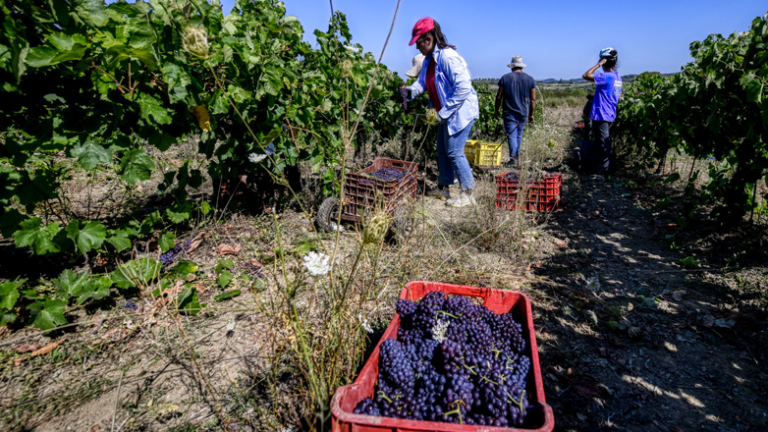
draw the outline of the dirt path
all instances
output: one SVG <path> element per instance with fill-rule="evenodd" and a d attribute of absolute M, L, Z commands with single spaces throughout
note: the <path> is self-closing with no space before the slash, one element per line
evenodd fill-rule
<path fill-rule="evenodd" d="M 765 339 L 767 324 L 764 308 L 750 314 L 728 282 L 739 276 L 716 270 L 687 271 L 676 263 L 685 256 L 665 248 L 657 236 L 654 214 L 636 204 L 630 191 L 614 181 L 595 181 L 570 175 L 565 184 L 563 208 L 551 220 L 549 232 L 567 242 L 567 248 L 536 270 L 537 276 L 546 282 L 537 283 L 537 324 L 546 392 L 556 414 L 556 430 L 581 431 L 614 430 L 645 431 L 763 431 L 768 430 L 768 413 Z"/>

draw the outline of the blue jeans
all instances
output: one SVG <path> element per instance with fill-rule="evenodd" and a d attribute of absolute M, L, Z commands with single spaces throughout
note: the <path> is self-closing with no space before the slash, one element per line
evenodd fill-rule
<path fill-rule="evenodd" d="M 522 140 L 523 133 L 527 119 L 524 117 L 520 117 L 514 114 L 509 113 L 504 115 L 504 128 L 508 139 L 509 153 L 509 159 L 517 159 Z"/>
<path fill-rule="evenodd" d="M 438 127 L 437 145 L 438 151 L 438 162 L 439 174 L 438 185 L 443 186 L 452 185 L 457 176 L 463 190 L 470 190 L 475 186 L 475 182 L 472 171 L 464 152 L 465 145 L 467 140 L 470 135 L 474 121 L 470 122 L 468 126 L 454 135 L 449 135 L 447 121 L 443 121 Z"/>

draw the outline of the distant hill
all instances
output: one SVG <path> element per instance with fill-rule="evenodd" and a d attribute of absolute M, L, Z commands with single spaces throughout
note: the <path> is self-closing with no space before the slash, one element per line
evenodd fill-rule
<path fill-rule="evenodd" d="M 546 86 L 552 86 L 556 87 L 559 85 L 591 85 L 591 83 L 581 78 L 564 79 L 546 78 L 548 79 L 538 80 L 536 82 Z M 483 83 L 495 88 L 499 78 L 478 78 L 473 80 L 473 82 Z M 629 84 L 633 83 L 636 79 L 638 75 L 636 74 L 629 74 L 627 75 L 622 75 L 622 79 L 624 83 Z M 667 78 L 676 74 L 674 73 L 662 73 L 661 75 Z"/>

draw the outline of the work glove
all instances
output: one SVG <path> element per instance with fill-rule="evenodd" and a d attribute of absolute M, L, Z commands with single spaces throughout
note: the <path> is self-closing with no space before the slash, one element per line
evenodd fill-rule
<path fill-rule="evenodd" d="M 411 93 L 410 89 L 406 88 L 405 86 L 401 86 L 400 90 L 400 94 L 402 101 L 403 110 L 407 112 L 408 106 L 408 99 L 410 98 L 411 94 Z"/>

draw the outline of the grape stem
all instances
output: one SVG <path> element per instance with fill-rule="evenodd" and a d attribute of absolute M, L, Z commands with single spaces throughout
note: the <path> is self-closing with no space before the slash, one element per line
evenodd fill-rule
<path fill-rule="evenodd" d="M 379 391 L 377 394 L 379 397 L 385 400 L 389 403 L 391 404 L 393 401 L 389 398 L 386 395 L 383 391 Z"/>
<path fill-rule="evenodd" d="M 471 367 L 466 365 L 466 364 L 461 365 L 466 369 L 470 371 L 473 375 L 477 375 L 477 373 L 474 369 L 477 367 L 475 366 L 471 366 Z"/>
<path fill-rule="evenodd" d="M 509 398 L 511 402 L 515 403 L 519 408 L 521 413 L 524 412 L 523 401 L 523 397 L 524 395 L 522 391 L 521 392 L 520 400 L 519 402 L 515 400 L 513 396 L 505 389 L 504 390 L 505 392 Z"/>
<path fill-rule="evenodd" d="M 462 399 L 460 399 L 455 401 L 451 404 L 456 407 L 454 409 L 450 411 L 445 413 L 444 416 L 455 415 L 453 414 L 458 415 L 460 425 L 461 424 L 463 424 L 461 413 L 459 406 L 460 403 L 466 405 Z"/>
<path fill-rule="evenodd" d="M 442 315 L 446 315 L 455 319 L 456 319 L 460 318 L 456 316 L 447 312 L 443 311 L 437 311 L 436 316 L 437 319 L 437 315 L 442 314 Z"/>

